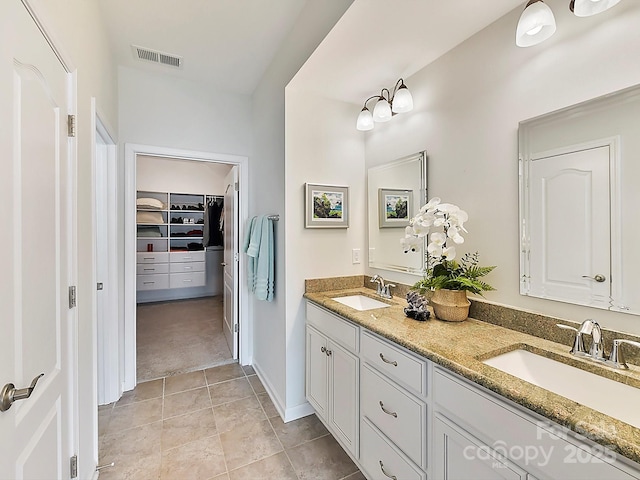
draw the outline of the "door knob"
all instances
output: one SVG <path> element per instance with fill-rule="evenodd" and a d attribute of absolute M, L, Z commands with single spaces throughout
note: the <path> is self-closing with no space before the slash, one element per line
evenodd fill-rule
<path fill-rule="evenodd" d="M 221 266 L 225 267 L 227 265 L 226 262 L 222 262 L 221 265 Z"/>
<path fill-rule="evenodd" d="M 595 280 L 595 281 L 600 283 L 605 282 L 606 278 L 607 277 L 601 274 L 596 274 L 596 275 L 592 277 L 587 275 L 583 275 L 582 278 L 589 278 Z"/>
<path fill-rule="evenodd" d="M 0 393 L 0 411 L 3 412 L 9 409 L 12 405 L 14 401 L 19 400 L 26 399 L 30 397 L 38 381 L 45 374 L 43 373 L 34 378 L 29 387 L 21 389 L 16 389 L 13 383 L 9 383 L 5 384 Z"/>

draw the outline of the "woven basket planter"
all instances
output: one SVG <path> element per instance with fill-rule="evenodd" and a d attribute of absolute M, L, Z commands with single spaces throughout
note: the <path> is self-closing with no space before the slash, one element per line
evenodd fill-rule
<path fill-rule="evenodd" d="M 456 290 L 440 289 L 433 292 L 433 295 L 429 302 L 433 306 L 435 315 L 438 319 L 453 322 L 458 322 L 466 320 L 469 314 L 470 302 L 467 297 L 467 292 L 464 290 Z"/>

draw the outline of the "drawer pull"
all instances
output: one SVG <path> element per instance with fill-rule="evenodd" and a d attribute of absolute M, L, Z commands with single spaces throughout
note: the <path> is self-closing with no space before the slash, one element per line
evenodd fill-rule
<path fill-rule="evenodd" d="M 392 416 L 395 418 L 399 417 L 398 416 L 396 412 L 392 412 L 386 409 L 382 401 L 379 401 L 379 403 L 380 407 L 385 414 Z"/>
<path fill-rule="evenodd" d="M 143 282 L 143 284 L 147 285 L 151 284 L 155 284 L 155 282 L 153 281 L 146 281 L 148 282 Z"/>
<path fill-rule="evenodd" d="M 379 461 L 380 467 L 383 474 L 387 477 L 393 480 L 397 480 L 397 477 L 393 475 L 390 475 L 385 471 L 384 466 L 382 461 Z"/>
<path fill-rule="evenodd" d="M 155 271 L 155 268 L 144 268 L 146 269 L 142 269 L 145 271 Z"/>
<path fill-rule="evenodd" d="M 154 257 L 143 257 L 144 260 L 153 260 L 156 258 Z"/>
<path fill-rule="evenodd" d="M 385 363 L 390 364 L 396 367 L 398 366 L 397 361 L 391 361 L 386 359 L 382 353 L 379 354 L 380 357 Z"/>

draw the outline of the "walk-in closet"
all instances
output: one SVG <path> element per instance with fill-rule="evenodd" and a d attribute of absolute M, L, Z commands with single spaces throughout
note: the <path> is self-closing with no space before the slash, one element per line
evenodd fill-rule
<path fill-rule="evenodd" d="M 223 312 L 224 208 L 225 179 L 232 165 L 173 158 L 139 155 L 136 161 L 136 286 L 137 319 L 136 332 L 138 382 L 210 367 L 232 361 L 232 355 L 222 332 Z"/>

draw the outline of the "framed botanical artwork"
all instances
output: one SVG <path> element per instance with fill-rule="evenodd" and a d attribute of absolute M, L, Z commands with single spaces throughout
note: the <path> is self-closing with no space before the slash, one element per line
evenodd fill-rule
<path fill-rule="evenodd" d="M 336 186 L 305 183 L 305 228 L 347 228 L 349 225 L 349 211 L 348 186 Z"/>
<path fill-rule="evenodd" d="M 378 191 L 379 228 L 400 227 L 405 227 L 409 224 L 409 220 L 413 215 L 412 209 L 413 205 L 413 190 L 390 189 L 380 188 Z"/>

